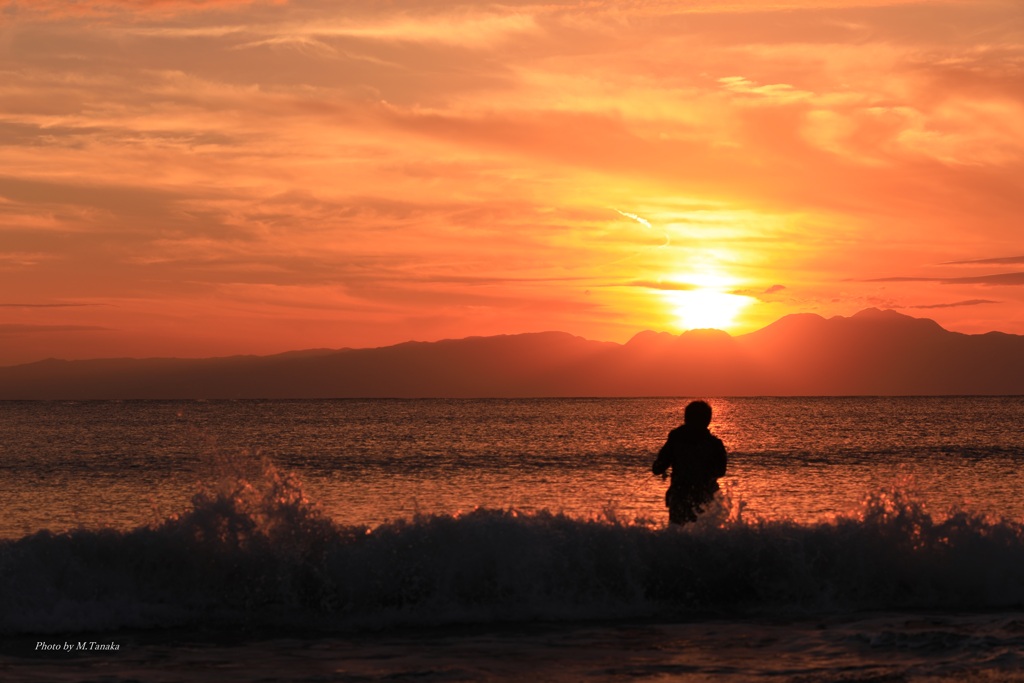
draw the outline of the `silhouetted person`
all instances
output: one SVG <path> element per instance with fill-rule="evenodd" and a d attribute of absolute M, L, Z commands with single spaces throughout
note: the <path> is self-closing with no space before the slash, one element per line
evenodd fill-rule
<path fill-rule="evenodd" d="M 671 483 L 666 495 L 666 505 L 669 510 L 669 521 L 673 524 L 683 524 L 694 521 L 719 488 L 717 479 L 725 475 L 727 463 L 726 451 L 722 442 L 709 431 L 712 414 L 711 406 L 703 401 L 694 401 L 686 406 L 684 413 L 684 424 L 672 430 L 652 466 L 652 470 L 655 475 L 667 476 L 666 471 L 671 467 Z"/>

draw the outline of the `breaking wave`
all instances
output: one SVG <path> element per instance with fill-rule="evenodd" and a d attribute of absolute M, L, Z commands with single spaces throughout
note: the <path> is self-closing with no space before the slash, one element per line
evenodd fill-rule
<path fill-rule="evenodd" d="M 681 530 L 618 520 L 610 512 L 600 519 L 583 520 L 546 512 L 480 509 L 465 514 L 421 516 L 372 528 L 338 526 L 307 501 L 295 479 L 268 466 L 260 474 L 196 495 L 190 510 L 153 525 L 128 531 L 80 530 L 57 534 L 46 531 L 0 543 L 0 633 L 19 634 L 188 626 L 317 629 L 343 629 L 532 620 L 569 620 L 653 616 L 680 619 L 712 615 L 803 615 L 832 610 L 939 609 L 982 610 L 1024 606 L 1024 527 L 1016 522 L 988 518 L 962 510 L 934 517 L 901 485 L 869 495 L 858 512 L 816 524 L 746 519 L 727 496 L 698 523 Z"/>

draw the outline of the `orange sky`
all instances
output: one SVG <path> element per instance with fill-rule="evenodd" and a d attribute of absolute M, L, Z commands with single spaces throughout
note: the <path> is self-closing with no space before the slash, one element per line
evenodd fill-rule
<path fill-rule="evenodd" d="M 934 319 L 952 331 L 1024 331 L 1024 4 L 1007 2 L 783 2 L 629 1 L 461 3 L 434 1 L 0 0 L 0 366 L 53 357 L 204 356 L 379 345 L 473 335 L 561 330 L 593 339 L 624 341 L 642 329 L 673 331 L 716 324 L 738 335 L 796 311 L 845 316 L 872 305 Z"/>

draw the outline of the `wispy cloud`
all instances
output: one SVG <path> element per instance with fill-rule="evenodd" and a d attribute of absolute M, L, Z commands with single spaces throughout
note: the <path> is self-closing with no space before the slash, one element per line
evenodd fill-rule
<path fill-rule="evenodd" d="M 284 4 L 289 0 L 81 0 L 71 3 L 61 0 L 10 0 L 9 5 L 15 16 L 45 17 L 57 19 L 74 18 L 106 17 L 127 12 L 136 13 L 140 12 L 157 16 L 198 13 L 257 4 Z"/>
<path fill-rule="evenodd" d="M 85 325 L 48 325 L 16 324 L 0 323 L 0 335 L 51 334 L 107 331 L 111 328 L 101 326 Z"/>
<path fill-rule="evenodd" d="M 1012 256 L 1008 257 L 1000 257 L 981 259 L 967 260 L 949 261 L 942 264 L 944 265 L 1011 265 L 1024 264 L 1024 256 Z"/>
<path fill-rule="evenodd" d="M 628 286 L 654 290 L 669 291 L 689 291 L 698 289 L 699 285 L 681 282 L 661 281 L 634 281 L 627 284 Z"/>
<path fill-rule="evenodd" d="M 649 229 L 653 228 L 650 221 L 636 214 L 622 211 L 616 209 L 616 212 L 625 217 L 635 221 L 640 224 Z"/>
<path fill-rule="evenodd" d="M 771 296 L 787 289 L 784 285 L 776 284 L 763 290 L 742 288 L 730 291 L 729 293 L 734 295 L 754 298 L 763 301 L 770 301 L 773 297 Z"/>
<path fill-rule="evenodd" d="M 1017 286 L 1024 285 L 1024 272 L 1014 272 L 988 275 L 965 277 L 910 277 L 902 276 L 870 279 L 865 282 L 934 282 L 947 285 L 960 284 L 973 284 L 989 286 Z"/>
<path fill-rule="evenodd" d="M 902 308 L 925 309 L 941 309 L 967 307 L 983 305 L 996 304 L 1001 302 L 984 299 L 973 299 L 969 300 L 948 303 L 930 304 L 922 304 L 905 306 Z"/>
<path fill-rule="evenodd" d="M 0 308 L 25 308 L 29 309 L 36 308 L 46 309 L 53 308 L 76 308 L 100 305 L 101 304 L 83 303 L 0 303 Z"/>

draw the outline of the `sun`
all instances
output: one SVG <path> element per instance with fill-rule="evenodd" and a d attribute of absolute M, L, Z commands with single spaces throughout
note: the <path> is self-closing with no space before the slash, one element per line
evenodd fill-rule
<path fill-rule="evenodd" d="M 751 297 L 735 293 L 730 280 L 719 275 L 704 274 L 678 278 L 690 284 L 688 288 L 665 292 L 675 320 L 676 326 L 683 330 L 704 329 L 718 329 L 727 331 L 735 325 L 735 321 L 740 312 L 755 300 Z"/>
<path fill-rule="evenodd" d="M 711 328 L 723 330 L 727 330 L 734 325 L 736 318 L 740 311 L 751 303 L 750 297 L 709 289 L 699 288 L 694 290 L 674 292 L 674 314 L 679 327 L 686 330 Z"/>

